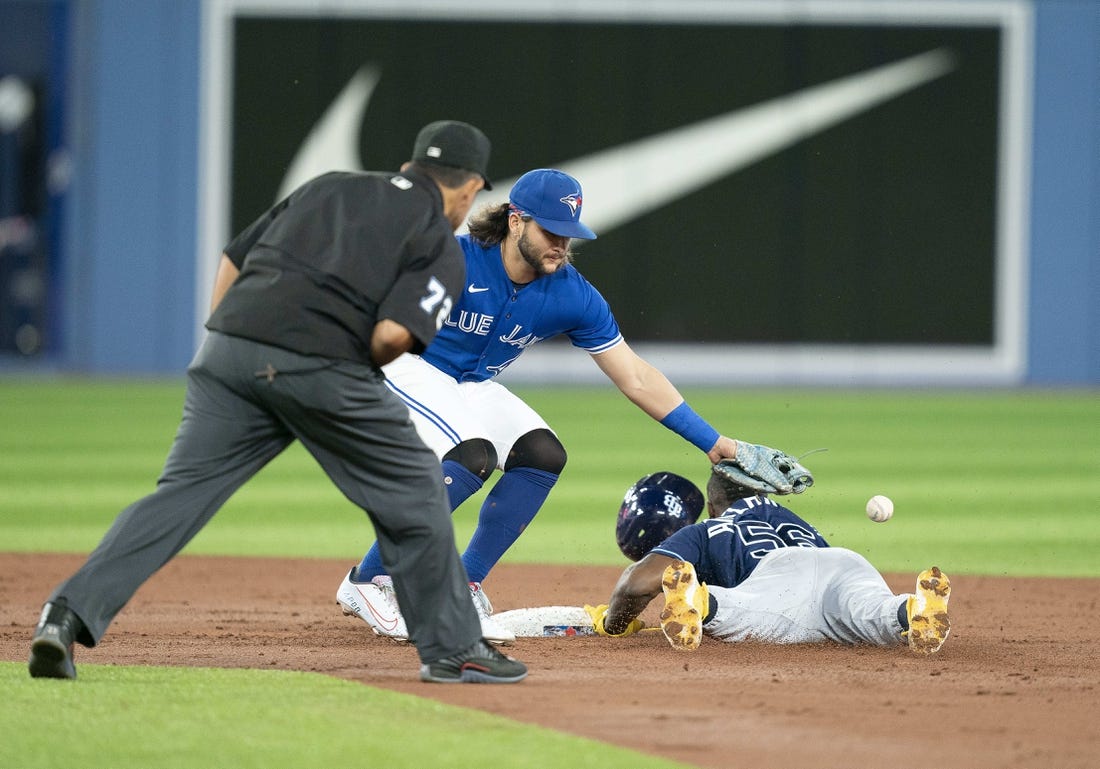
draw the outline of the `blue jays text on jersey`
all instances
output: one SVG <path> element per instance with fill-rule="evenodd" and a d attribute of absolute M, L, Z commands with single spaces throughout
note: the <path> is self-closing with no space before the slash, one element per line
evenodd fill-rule
<path fill-rule="evenodd" d="M 763 496 L 754 496 L 738 500 L 720 516 L 688 526 L 674 533 L 651 551 L 693 563 L 701 583 L 731 588 L 747 579 L 761 559 L 770 552 L 783 547 L 801 547 L 822 548 L 830 546 L 813 526 L 788 509 Z"/>
<path fill-rule="evenodd" d="M 466 234 L 457 238 L 466 256 L 467 285 L 438 334 L 422 355 L 423 359 L 460 382 L 483 381 L 496 376 L 533 344 L 560 334 L 566 334 L 573 345 L 593 354 L 610 349 L 623 339 L 606 299 L 571 265 L 564 265 L 555 272 L 518 287 L 511 282 L 504 268 L 500 245 L 485 247 Z"/>

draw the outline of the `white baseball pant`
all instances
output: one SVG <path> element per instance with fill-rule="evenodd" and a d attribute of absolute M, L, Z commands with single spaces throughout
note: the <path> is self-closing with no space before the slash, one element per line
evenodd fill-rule
<path fill-rule="evenodd" d="M 470 438 L 483 438 L 492 442 L 498 456 L 498 469 L 502 469 L 516 440 L 532 430 L 550 428 L 538 413 L 505 387 L 491 380 L 476 382 L 460 382 L 415 355 L 405 354 L 383 367 L 387 386 L 408 405 L 411 419 L 420 437 L 440 459 L 457 444 Z"/>
<path fill-rule="evenodd" d="M 785 547 L 769 552 L 745 581 L 733 588 L 707 585 L 717 604 L 715 614 L 702 628 L 707 635 L 728 642 L 755 641 L 783 644 L 834 641 L 842 643 L 893 646 L 903 643 L 902 628 L 897 615 L 899 606 L 909 595 L 894 595 L 876 569 L 859 553 L 840 547 L 818 548 Z"/>

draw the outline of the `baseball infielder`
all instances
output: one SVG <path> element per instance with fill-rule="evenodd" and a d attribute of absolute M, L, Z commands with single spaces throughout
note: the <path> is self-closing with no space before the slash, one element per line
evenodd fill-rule
<path fill-rule="evenodd" d="M 420 356 L 405 355 L 384 368 L 390 388 L 406 403 L 419 435 L 442 461 L 444 479 L 452 511 L 478 491 L 496 468 L 504 472 L 483 502 L 475 532 L 462 557 L 486 638 L 508 644 L 515 636 L 490 622 L 491 606 L 479 584 L 536 515 L 566 464 L 566 451 L 548 424 L 527 404 L 493 379 L 532 345 L 560 334 L 591 355 L 598 366 L 634 404 L 707 454 L 712 463 L 733 456 L 755 465 L 760 447 L 722 436 L 695 412 L 663 374 L 632 351 L 624 340 L 607 301 L 571 264 L 570 239 L 594 239 L 596 234 L 580 221 L 584 196 L 578 180 L 558 170 L 537 169 L 522 175 L 510 192 L 508 203 L 483 208 L 470 222 L 470 233 L 457 238 L 466 256 L 467 284 L 438 335 Z M 336 597 L 346 612 L 361 617 L 379 634 L 402 639 L 407 635 L 376 545 L 342 582 Z M 789 479 L 768 464 L 769 477 L 786 492 L 791 490 Z"/>
<path fill-rule="evenodd" d="M 685 651 L 697 648 L 704 634 L 726 642 L 759 641 L 781 644 L 832 641 L 848 644 L 891 646 L 906 643 L 917 653 L 929 654 L 939 650 L 951 629 L 946 608 L 951 589 L 948 578 L 936 566 L 919 574 L 915 594 L 895 595 L 872 565 L 857 552 L 829 545 L 811 524 L 763 494 L 736 485 L 716 471 L 709 478 L 707 508 L 711 519 L 682 527 L 625 570 L 606 605 L 586 607 L 599 634 L 626 635 L 644 627 L 638 615 L 660 592 L 666 595 L 660 624 L 672 647 Z"/>

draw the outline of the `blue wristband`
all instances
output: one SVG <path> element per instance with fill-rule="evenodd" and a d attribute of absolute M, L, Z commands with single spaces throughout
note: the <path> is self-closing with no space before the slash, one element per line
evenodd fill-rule
<path fill-rule="evenodd" d="M 721 435 L 684 401 L 659 422 L 704 452 L 709 452 Z"/>

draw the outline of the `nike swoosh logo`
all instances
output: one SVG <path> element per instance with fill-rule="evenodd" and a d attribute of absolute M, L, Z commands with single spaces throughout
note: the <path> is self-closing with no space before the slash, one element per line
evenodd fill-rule
<path fill-rule="evenodd" d="M 609 231 L 767 157 L 780 152 L 813 135 L 951 72 L 957 65 L 957 57 L 944 47 L 863 72 L 857 73 L 663 133 L 607 149 L 557 165 L 562 170 L 580 179 L 585 189 L 585 223 L 598 232 Z M 334 169 L 363 170 L 356 149 L 363 113 L 380 73 L 368 66 L 360 70 L 313 129 L 290 166 L 279 197 L 316 175 Z M 517 177 L 494 181 L 494 191 L 480 194 L 476 205 L 504 202 Z M 318 143 L 331 143 L 327 149 Z"/>
<path fill-rule="evenodd" d="M 490 290 L 489 287 L 477 287 L 473 284 L 470 284 L 468 288 L 468 292 L 472 294 L 484 292 Z"/>
<path fill-rule="evenodd" d="M 399 622 L 398 618 L 392 615 L 387 616 L 379 612 L 363 592 L 357 586 L 357 590 L 363 598 L 364 606 L 381 626 L 386 630 L 392 632 L 397 629 Z"/>
<path fill-rule="evenodd" d="M 381 76 L 379 68 L 368 65 L 360 68 L 318 121 L 304 141 L 289 166 L 279 189 L 277 200 L 281 200 L 303 183 L 323 173 L 334 170 L 363 170 L 358 145 L 363 117 L 371 95 Z"/>

